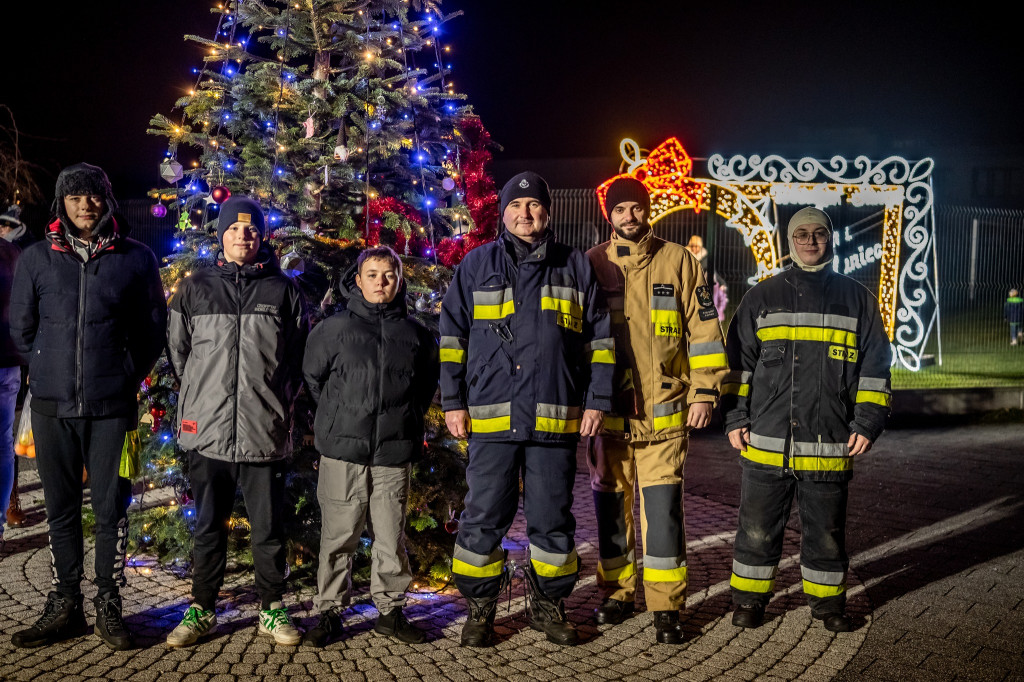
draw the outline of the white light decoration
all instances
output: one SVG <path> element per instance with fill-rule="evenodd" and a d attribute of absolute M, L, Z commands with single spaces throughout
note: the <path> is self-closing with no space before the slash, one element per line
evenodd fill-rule
<path fill-rule="evenodd" d="M 893 347 L 895 361 L 913 372 L 921 368 L 921 357 L 930 332 L 938 326 L 939 312 L 936 284 L 929 275 L 934 269 L 934 206 L 931 179 L 934 163 L 930 157 L 915 162 L 894 155 L 877 162 L 862 155 L 851 161 L 837 155 L 825 163 L 808 157 L 793 163 L 777 155 L 724 158 L 716 154 L 707 159 L 708 173 L 717 181 L 744 188 L 750 198 L 769 196 L 777 204 L 812 205 L 822 208 L 839 205 L 844 196 L 852 206 L 881 206 L 883 210 L 883 234 L 881 243 L 843 259 L 843 272 L 851 272 L 875 261 L 881 262 L 878 298 L 886 330 Z"/>

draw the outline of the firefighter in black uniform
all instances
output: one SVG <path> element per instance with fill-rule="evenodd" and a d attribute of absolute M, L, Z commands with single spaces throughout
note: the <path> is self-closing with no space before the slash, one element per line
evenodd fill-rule
<path fill-rule="evenodd" d="M 457 438 L 469 437 L 468 492 L 461 517 L 452 566 L 456 585 L 469 603 L 469 615 L 461 635 L 462 646 L 488 646 L 492 641 L 497 596 L 509 577 L 501 542 L 513 522 L 518 503 L 519 480 L 521 474 L 531 563 L 526 568 L 530 625 L 558 644 L 577 644 L 579 635 L 566 617 L 563 602 L 578 581 L 579 561 L 574 544 L 575 520 L 571 513 L 578 438 L 599 433 L 604 413 L 610 406 L 614 353 L 607 313 L 599 303 L 599 289 L 589 261 L 583 253 L 557 241 L 548 226 L 551 200 L 546 182 L 535 173 L 525 172 L 513 177 L 499 193 L 504 229 L 496 240 L 468 253 L 458 268 L 443 302 L 440 325 L 442 403 L 448 428 Z"/>
<path fill-rule="evenodd" d="M 876 299 L 860 283 L 833 271 L 832 226 L 826 213 L 811 207 L 798 211 L 789 222 L 788 237 L 793 267 L 756 285 L 744 297 L 730 325 L 727 343 L 730 371 L 724 383 L 722 403 L 726 431 L 732 446 L 740 451 L 743 470 L 739 519 L 730 584 L 735 610 L 732 624 L 746 628 L 759 627 L 771 596 L 783 546 L 783 535 L 794 493 L 798 501 L 802 533 L 800 561 L 804 589 L 813 616 L 834 632 L 850 631 L 853 625 L 845 613 L 845 580 L 849 562 L 845 547 L 846 503 L 854 456 L 867 452 L 883 430 L 889 410 L 891 349 Z"/>

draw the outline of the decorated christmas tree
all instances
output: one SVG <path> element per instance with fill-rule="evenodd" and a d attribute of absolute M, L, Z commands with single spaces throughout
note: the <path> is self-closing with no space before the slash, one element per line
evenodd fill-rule
<path fill-rule="evenodd" d="M 168 151 L 159 171 L 170 186 L 153 191 L 155 215 L 177 212 L 180 237 L 162 272 L 168 295 L 197 268 L 211 266 L 218 247 L 212 228 L 220 203 L 234 192 L 256 197 L 265 207 L 283 270 L 295 278 L 310 301 L 314 322 L 338 310 L 337 282 L 364 246 L 388 243 L 404 256 L 410 310 L 435 333 L 441 297 L 455 265 L 467 250 L 493 238 L 497 220 L 496 193 L 486 169 L 493 145 L 487 132 L 452 82 L 450 48 L 443 40 L 447 22 L 459 14 L 443 15 L 439 0 L 306 0 L 302 3 L 267 0 L 235 0 L 213 8 L 218 25 L 214 37 L 185 36 L 204 49 L 204 66 L 194 68 L 194 85 L 169 115 L 155 115 L 149 132 L 168 138 Z M 157 554 L 165 563 L 189 564 L 193 508 L 185 462 L 173 440 L 177 381 L 168 363 L 161 361 L 143 388 L 144 420 L 149 426 L 143 457 L 143 490 L 164 491 L 159 504 L 146 504 L 133 524 L 133 551 Z M 409 547 L 414 569 L 446 580 L 456 518 L 464 496 L 464 444 L 449 437 L 436 404 L 428 415 L 425 457 L 414 466 L 409 504 Z M 293 569 L 315 562 L 320 526 L 315 496 L 318 455 L 311 446 L 312 402 L 301 396 L 296 405 L 295 453 L 289 487 L 288 535 Z M 232 520 L 235 560 L 245 563 L 247 524 L 240 504 Z"/>

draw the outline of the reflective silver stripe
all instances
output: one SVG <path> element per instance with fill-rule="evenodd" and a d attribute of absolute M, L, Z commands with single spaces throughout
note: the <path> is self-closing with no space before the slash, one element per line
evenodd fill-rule
<path fill-rule="evenodd" d="M 888 380 L 880 378 L 863 377 L 859 379 L 858 386 L 859 390 L 877 391 L 878 392 L 890 393 L 890 386 Z"/>
<path fill-rule="evenodd" d="M 468 408 L 471 418 L 478 419 L 487 419 L 506 416 L 510 416 L 511 412 L 511 402 L 497 404 L 476 406 L 469 406 Z"/>
<path fill-rule="evenodd" d="M 741 577 L 757 580 L 768 580 L 774 578 L 778 570 L 777 566 L 752 566 L 743 564 L 735 560 L 733 562 L 733 573 Z"/>
<path fill-rule="evenodd" d="M 665 570 L 669 570 L 686 566 L 686 559 L 685 555 L 674 557 L 655 557 L 645 554 L 643 558 L 643 564 L 645 568 Z"/>
<path fill-rule="evenodd" d="M 614 350 L 614 342 L 613 338 L 607 337 L 603 338 L 595 339 L 589 343 L 584 348 L 585 352 L 589 352 L 595 350 Z"/>
<path fill-rule="evenodd" d="M 653 407 L 653 415 L 656 417 L 663 417 L 678 413 L 685 409 L 685 403 L 678 401 L 673 402 L 656 404 Z"/>
<path fill-rule="evenodd" d="M 725 353 L 724 342 L 715 341 L 713 342 L 699 343 L 691 344 L 689 348 L 689 353 L 691 356 L 702 355 L 708 355 L 721 353 Z"/>
<path fill-rule="evenodd" d="M 468 348 L 468 341 L 459 337 L 447 336 L 442 336 L 440 339 L 440 349 L 464 350 Z"/>
<path fill-rule="evenodd" d="M 578 557 L 575 548 L 567 554 L 546 552 L 535 545 L 531 543 L 529 546 L 530 556 L 531 560 L 539 561 L 554 566 L 566 566 L 574 563 Z"/>
<path fill-rule="evenodd" d="M 599 559 L 602 568 L 609 570 L 620 568 L 624 566 L 632 564 L 634 561 L 634 553 L 631 549 L 626 555 L 607 559 L 603 558 Z"/>
<path fill-rule="evenodd" d="M 758 449 L 776 452 L 785 452 L 786 439 L 765 436 L 750 432 L 750 444 Z"/>
<path fill-rule="evenodd" d="M 793 442 L 791 453 L 793 457 L 847 457 L 849 454 L 848 444 L 844 443 L 802 442 Z"/>
<path fill-rule="evenodd" d="M 553 404 L 537 403 L 536 416 L 564 420 L 569 420 L 578 419 L 581 414 L 581 408 L 577 406 L 566 406 Z"/>
<path fill-rule="evenodd" d="M 541 297 L 547 297 L 566 300 L 574 302 L 582 307 L 584 299 L 584 293 L 571 287 L 551 285 L 543 285 L 540 290 Z"/>
<path fill-rule="evenodd" d="M 504 561 L 504 553 L 503 549 L 500 545 L 488 555 L 483 555 L 471 552 L 456 543 L 453 558 L 476 567 L 483 567 L 499 561 Z"/>
<path fill-rule="evenodd" d="M 857 332 L 857 319 L 852 317 L 830 314 L 808 313 L 770 313 L 762 317 L 756 318 L 756 324 L 757 328 L 777 326 L 802 327 L 827 327 Z"/>
<path fill-rule="evenodd" d="M 668 296 L 651 296 L 651 310 L 680 310 L 679 303 L 674 297 Z"/>
<path fill-rule="evenodd" d="M 473 291 L 473 301 L 475 306 L 500 305 L 504 302 L 512 299 L 514 295 L 511 287 L 506 289 L 493 291 Z"/>
<path fill-rule="evenodd" d="M 723 383 L 749 383 L 752 376 L 752 372 L 748 371 L 734 370 L 730 370 L 723 379 Z"/>
<path fill-rule="evenodd" d="M 842 585 L 845 581 L 845 573 L 839 572 L 820 571 L 801 566 L 801 573 L 803 579 L 822 585 Z"/>

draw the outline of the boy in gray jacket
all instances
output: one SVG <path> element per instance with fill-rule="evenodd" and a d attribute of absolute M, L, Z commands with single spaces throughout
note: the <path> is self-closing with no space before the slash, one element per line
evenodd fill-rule
<path fill-rule="evenodd" d="M 216 627 L 215 602 L 224 578 L 229 523 L 237 487 L 241 487 L 249 520 L 256 584 L 262 602 L 258 627 L 260 634 L 272 635 L 279 645 L 297 645 L 302 638 L 281 602 L 285 588 L 286 549 L 283 522 L 285 474 L 291 449 L 291 425 L 293 402 L 301 383 L 301 362 L 309 326 L 300 289 L 282 272 L 274 252 L 264 243 L 265 221 L 260 205 L 248 197 L 231 197 L 221 208 L 217 232 L 222 245 L 214 267 L 201 269 L 183 281 L 172 300 L 168 336 L 170 358 L 181 381 L 178 405 L 178 444 L 188 453 L 189 471 L 196 511 L 192 596 L 194 601 L 166 641 L 172 648 L 191 645 Z"/>

